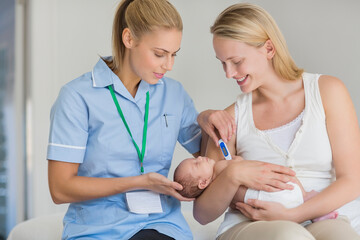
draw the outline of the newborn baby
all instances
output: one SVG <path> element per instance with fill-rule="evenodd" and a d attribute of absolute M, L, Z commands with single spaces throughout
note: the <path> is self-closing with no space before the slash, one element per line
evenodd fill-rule
<path fill-rule="evenodd" d="M 175 170 L 174 175 L 174 180 L 182 185 L 183 189 L 179 192 L 182 196 L 190 198 L 195 198 L 199 196 L 220 173 L 234 161 L 242 161 L 238 159 L 234 160 L 221 160 L 216 162 L 215 160 L 200 156 L 196 158 L 189 158 L 182 161 Z M 317 192 L 313 191 L 306 193 L 301 184 L 297 179 L 294 180 L 298 183 L 289 182 L 287 183 L 295 187 L 291 190 L 283 190 L 276 192 L 268 192 L 249 189 L 241 185 L 232 200 L 232 203 L 241 202 L 247 203 L 248 199 L 256 199 L 264 201 L 271 201 L 280 203 L 287 208 L 293 208 L 302 204 L 305 198 L 307 200 L 317 194 Z M 323 216 L 312 220 L 313 222 L 326 219 L 336 219 L 339 214 L 335 211 Z"/>

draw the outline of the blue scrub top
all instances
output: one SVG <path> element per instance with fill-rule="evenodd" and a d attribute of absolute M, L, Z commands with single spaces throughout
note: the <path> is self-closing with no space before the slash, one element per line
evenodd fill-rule
<path fill-rule="evenodd" d="M 79 163 L 78 175 L 83 176 L 107 178 L 136 176 L 140 174 L 140 164 L 137 152 L 127 131 L 118 113 L 107 86 L 112 85 L 134 139 L 141 149 L 143 132 L 146 92 L 150 92 L 149 116 L 146 148 L 144 160 L 144 173 L 156 172 L 167 177 L 171 163 L 175 146 L 177 141 L 191 153 L 200 151 L 201 131 L 196 121 L 198 114 L 191 99 L 179 82 L 165 77 L 159 80 L 158 84 L 150 85 L 144 81 L 140 83 L 134 99 L 119 79 L 108 67 L 101 58 L 91 72 L 87 73 L 63 86 L 56 101 L 51 109 L 51 123 L 47 159 L 75 163 Z M 180 210 L 180 202 L 173 197 L 160 194 L 164 212 L 153 214 L 136 214 L 128 212 L 124 193 L 102 198 L 76 203 L 71 203 L 64 219 L 64 226 L 63 239 L 128 239 L 142 229 L 154 229 L 176 239 L 192 239 L 192 234 Z"/>

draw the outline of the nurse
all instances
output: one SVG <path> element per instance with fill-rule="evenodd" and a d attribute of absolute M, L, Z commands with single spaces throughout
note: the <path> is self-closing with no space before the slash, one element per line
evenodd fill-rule
<path fill-rule="evenodd" d="M 101 58 L 92 70 L 63 86 L 51 111 L 51 125 L 47 156 L 50 193 L 55 203 L 70 203 L 69 207 L 64 219 L 63 239 L 192 239 L 192 234 L 180 211 L 180 201 L 192 200 L 181 196 L 176 190 L 182 189 L 181 185 L 167 178 L 177 140 L 187 151 L 195 156 L 199 154 L 201 142 L 201 130 L 196 120 L 198 115 L 191 99 L 180 83 L 164 76 L 166 72 L 172 69 L 175 57 L 180 48 L 183 27 L 181 17 L 173 6 L 166 0 L 124 0 L 120 4 L 116 13 L 113 26 L 113 52 L 112 57 Z M 219 117 L 204 113 L 201 119 L 211 126 L 215 126 Z M 228 118 L 224 126 L 235 124 Z M 206 120 L 214 119 L 213 123 Z M 223 131 L 228 131 L 226 126 Z"/>

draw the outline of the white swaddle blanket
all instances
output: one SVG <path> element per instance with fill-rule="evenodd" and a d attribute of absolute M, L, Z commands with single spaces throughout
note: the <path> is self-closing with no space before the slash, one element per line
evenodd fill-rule
<path fill-rule="evenodd" d="M 257 200 L 276 202 L 280 203 L 287 208 L 292 208 L 296 207 L 300 205 L 304 202 L 302 192 L 300 188 L 297 184 L 290 182 L 286 183 L 294 186 L 294 189 L 290 190 L 284 190 L 276 192 L 268 192 L 251 189 L 247 190 L 244 198 L 244 202 L 247 203 L 249 198 L 250 199 L 259 199 Z"/>

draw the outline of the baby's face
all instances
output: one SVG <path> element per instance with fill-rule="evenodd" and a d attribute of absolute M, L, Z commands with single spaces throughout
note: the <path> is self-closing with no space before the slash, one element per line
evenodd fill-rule
<path fill-rule="evenodd" d="M 186 159 L 181 162 L 182 172 L 190 174 L 193 178 L 198 179 L 209 179 L 211 180 L 213 174 L 215 162 L 215 160 L 200 156 L 196 158 L 190 158 Z"/>

